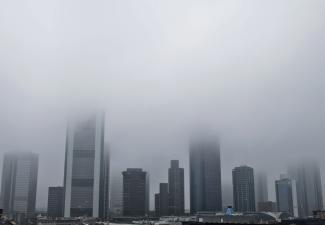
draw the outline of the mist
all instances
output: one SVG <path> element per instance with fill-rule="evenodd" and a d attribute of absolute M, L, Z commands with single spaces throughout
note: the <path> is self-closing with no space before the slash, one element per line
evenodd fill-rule
<path fill-rule="evenodd" d="M 72 0 L 44 1 L 40 0 L 18 1 L 3 0 L 0 4 L 0 160 L 5 152 L 18 151 L 30 151 L 39 153 L 40 159 L 37 205 L 40 209 L 47 206 L 47 186 L 62 185 L 63 179 L 65 142 L 67 119 L 72 114 L 95 108 L 102 108 L 106 114 L 106 142 L 110 145 L 112 173 L 119 173 L 129 167 L 140 167 L 149 172 L 151 185 L 151 209 L 153 205 L 153 193 L 157 192 L 159 182 L 167 182 L 167 171 L 170 159 L 180 159 L 180 166 L 185 167 L 186 208 L 189 208 L 188 147 L 190 134 L 203 126 L 212 131 L 219 137 L 221 144 L 222 180 L 227 187 L 231 182 L 231 168 L 245 164 L 267 172 L 269 185 L 269 198 L 275 201 L 274 180 L 285 171 L 287 163 L 309 158 L 320 160 L 324 192 L 325 186 L 324 144 L 325 140 L 325 63 L 325 2 L 321 0 L 260 1 L 256 0 L 240 1 L 225 0 L 215 1 L 168 0 L 160 1 L 141 0 L 137 1 L 101 0 L 94 1 Z"/>

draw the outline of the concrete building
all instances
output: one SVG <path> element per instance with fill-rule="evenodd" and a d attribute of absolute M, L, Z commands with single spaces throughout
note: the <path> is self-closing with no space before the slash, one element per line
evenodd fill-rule
<path fill-rule="evenodd" d="M 323 209 L 323 200 L 321 178 L 319 164 L 314 161 L 306 161 L 304 162 L 298 163 L 289 167 L 288 170 L 288 174 L 290 178 L 296 181 L 297 191 L 298 208 L 299 216 L 304 217 L 312 216 L 314 210 L 318 210 Z"/>
<path fill-rule="evenodd" d="M 277 210 L 280 212 L 285 212 L 289 213 L 293 216 L 298 217 L 298 206 L 297 199 L 296 184 L 295 180 L 289 179 L 289 178 L 282 175 L 280 179 L 275 181 L 276 198 L 277 202 Z"/>
<path fill-rule="evenodd" d="M 235 211 L 242 212 L 255 212 L 255 197 L 254 176 L 254 172 L 253 168 L 246 166 L 241 166 L 233 169 L 232 173 L 233 181 L 233 189 L 234 205 Z"/>
<path fill-rule="evenodd" d="M 48 199 L 47 216 L 51 218 L 56 218 L 63 217 L 64 215 L 64 188 L 62 187 L 49 187 L 48 192 Z"/>
<path fill-rule="evenodd" d="M 6 214 L 22 223 L 24 219 L 34 216 L 35 211 L 36 199 L 37 186 L 38 170 L 38 155 L 33 153 L 22 153 L 8 153 L 4 155 L 2 175 L 1 196 L 1 208 L 3 208 L 5 214 Z"/>
<path fill-rule="evenodd" d="M 190 147 L 190 205 L 191 213 L 194 214 L 201 211 L 208 211 L 215 212 L 222 211 L 221 171 L 220 156 L 220 146 L 218 140 L 210 138 L 202 138 L 198 137 L 191 140 Z"/>
<path fill-rule="evenodd" d="M 185 207 L 184 194 L 184 170 L 183 168 L 179 168 L 179 161 L 177 160 L 171 160 L 171 166 L 168 171 L 169 191 L 169 213 L 170 215 L 179 216 L 184 214 Z"/>
<path fill-rule="evenodd" d="M 147 172 L 143 171 L 142 169 L 134 168 L 128 168 L 126 171 L 122 172 L 123 178 L 123 216 L 144 216 L 148 214 L 149 202 L 148 194 L 149 192 L 149 181 Z"/>
<path fill-rule="evenodd" d="M 69 121 L 67 133 L 66 144 L 65 167 L 64 185 L 65 193 L 65 202 L 64 217 L 77 217 L 82 216 L 104 218 L 108 217 L 109 195 L 108 189 L 109 185 L 109 156 L 107 150 L 104 145 L 104 141 L 105 121 L 103 113 L 98 113 L 94 114 L 88 114 L 75 121 Z"/>

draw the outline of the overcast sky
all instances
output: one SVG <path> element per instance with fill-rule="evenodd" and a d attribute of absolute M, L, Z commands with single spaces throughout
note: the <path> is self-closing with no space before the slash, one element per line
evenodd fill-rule
<path fill-rule="evenodd" d="M 199 125 L 203 124 L 216 132 L 221 142 L 222 172 L 224 184 L 229 188 L 232 167 L 247 164 L 258 170 L 266 170 L 269 175 L 270 199 L 274 200 L 274 180 L 285 171 L 287 162 L 307 157 L 320 159 L 324 190 L 325 178 L 325 142 L 325 0 L 276 0 L 262 1 L 202 0 L 198 1 L 184 0 L 98 0 L 94 1 L 74 0 L 38 0 L 22 1 L 2 0 L 0 4 L 0 158 L 6 151 L 31 151 L 39 153 L 40 159 L 37 206 L 44 208 L 47 204 L 47 186 L 62 185 L 67 115 L 79 108 L 103 107 L 106 112 L 106 139 L 111 149 L 112 170 L 119 172 L 128 167 L 142 167 L 151 174 L 151 199 L 158 188 L 158 182 L 167 182 L 167 170 L 170 159 L 179 159 L 181 164 L 186 170 L 186 207 L 189 207 L 188 172 L 188 136 Z"/>

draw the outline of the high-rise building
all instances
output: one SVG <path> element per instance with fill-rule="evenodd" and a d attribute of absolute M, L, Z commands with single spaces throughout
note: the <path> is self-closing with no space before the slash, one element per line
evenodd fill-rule
<path fill-rule="evenodd" d="M 305 161 L 289 167 L 288 172 L 290 178 L 296 181 L 297 188 L 298 210 L 300 217 L 305 217 L 312 216 L 314 210 L 318 210 L 323 209 L 323 203 L 322 188 L 320 170 L 318 163 L 314 161 Z"/>
<path fill-rule="evenodd" d="M 280 180 L 276 180 L 275 183 L 276 194 L 277 206 L 277 211 L 281 212 L 285 212 L 289 213 L 293 216 L 297 217 L 298 215 L 297 203 L 296 182 L 293 180 L 282 176 Z"/>
<path fill-rule="evenodd" d="M 200 211 L 209 211 L 211 212 L 222 211 L 221 171 L 220 154 L 220 146 L 218 140 L 212 139 L 198 138 L 200 139 L 192 139 L 190 146 L 190 205 L 191 213 L 193 214 Z"/>
<path fill-rule="evenodd" d="M 255 191 L 256 195 L 255 197 L 257 205 L 261 202 L 262 203 L 268 202 L 268 189 L 267 178 L 267 174 L 264 172 L 263 172 L 260 171 L 255 174 Z"/>
<path fill-rule="evenodd" d="M 254 212 L 255 210 L 255 199 L 254 178 L 254 172 L 253 168 L 246 166 L 239 166 L 241 167 L 236 167 L 232 170 L 233 184 L 233 188 L 234 206 L 236 211 L 243 212 Z"/>
<path fill-rule="evenodd" d="M 52 218 L 63 217 L 64 201 L 64 188 L 62 187 L 49 187 L 48 192 L 48 199 L 47 216 Z"/>
<path fill-rule="evenodd" d="M 3 209 L 5 214 L 23 219 L 34 215 L 35 211 L 36 197 L 37 186 L 38 168 L 38 155 L 33 153 L 8 153 L 4 155 L 2 176 L 1 195 L 1 206 Z"/>
<path fill-rule="evenodd" d="M 184 213 L 184 169 L 179 167 L 179 161 L 177 160 L 171 160 L 171 166 L 168 171 L 169 191 L 169 214 L 177 216 L 185 214 Z"/>
<path fill-rule="evenodd" d="M 159 193 L 155 194 L 155 211 L 157 216 L 165 216 L 169 215 L 169 194 L 168 183 L 160 183 Z"/>
<path fill-rule="evenodd" d="M 123 211 L 123 178 L 121 173 L 115 173 L 112 177 L 110 184 L 111 185 L 110 188 L 110 210 L 111 214 L 116 215 L 122 215 Z"/>
<path fill-rule="evenodd" d="M 149 199 L 148 195 L 149 191 L 149 177 L 147 173 L 141 169 L 137 168 L 128 168 L 126 171 L 122 172 L 123 178 L 123 216 L 144 216 L 148 213 L 149 203 Z"/>
<path fill-rule="evenodd" d="M 103 113 L 99 113 L 95 114 L 90 114 L 75 121 L 70 122 L 68 126 L 66 142 L 65 171 L 64 181 L 65 197 L 65 202 L 64 217 L 74 217 L 83 216 L 104 218 L 108 216 L 109 196 L 108 188 L 109 176 L 109 156 L 107 150 L 104 146 L 104 129 L 105 125 Z"/>

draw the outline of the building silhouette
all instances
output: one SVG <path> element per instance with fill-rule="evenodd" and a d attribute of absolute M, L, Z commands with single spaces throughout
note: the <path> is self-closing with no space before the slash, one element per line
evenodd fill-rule
<path fill-rule="evenodd" d="M 62 187 L 49 187 L 48 192 L 48 199 L 47 216 L 51 218 L 56 218 L 65 216 L 64 215 L 64 188 Z"/>
<path fill-rule="evenodd" d="M 197 137 L 191 140 L 190 147 L 190 209 L 192 214 L 202 211 L 209 211 L 211 212 L 222 211 L 222 202 L 221 179 L 220 151 L 220 146 L 218 140 L 211 138 L 210 139 Z"/>
<path fill-rule="evenodd" d="M 67 132 L 66 145 L 65 168 L 64 184 L 65 194 L 65 202 L 64 217 L 76 217 L 83 216 L 105 218 L 108 216 L 109 199 L 108 185 L 109 187 L 109 156 L 107 150 L 104 145 L 104 129 L 105 125 L 103 113 L 98 113 L 94 114 L 88 114 L 75 121 L 70 121 Z"/>
<path fill-rule="evenodd" d="M 169 214 L 177 216 L 185 214 L 184 213 L 184 170 L 183 168 L 179 168 L 179 161 L 177 160 L 171 160 L 171 166 L 168 171 L 169 191 Z"/>
<path fill-rule="evenodd" d="M 233 188 L 234 206 L 236 211 L 243 212 L 255 212 L 255 197 L 254 176 L 254 172 L 253 168 L 246 166 L 239 166 L 241 167 L 236 167 L 232 170 L 233 184 Z"/>
<path fill-rule="evenodd" d="M 149 196 L 148 198 L 149 190 L 149 178 L 147 173 L 141 169 L 137 168 L 128 168 L 127 170 L 122 172 L 123 178 L 123 216 L 144 216 L 148 213 L 149 203 Z"/>
<path fill-rule="evenodd" d="M 312 216 L 314 210 L 319 210 L 323 209 L 323 203 L 322 188 L 320 170 L 318 162 L 312 161 L 307 161 L 306 161 L 292 165 L 288 168 L 288 174 L 290 178 L 296 181 L 297 189 L 298 208 L 298 212 L 300 217 L 305 217 Z"/>
<path fill-rule="evenodd" d="M 2 175 L 1 196 L 1 207 L 4 211 L 4 213 L 16 219 L 20 223 L 24 223 L 23 221 L 27 218 L 33 217 L 35 213 L 36 197 L 37 188 L 38 168 L 38 155 L 33 153 L 22 153 L 7 153 L 4 155 Z"/>

